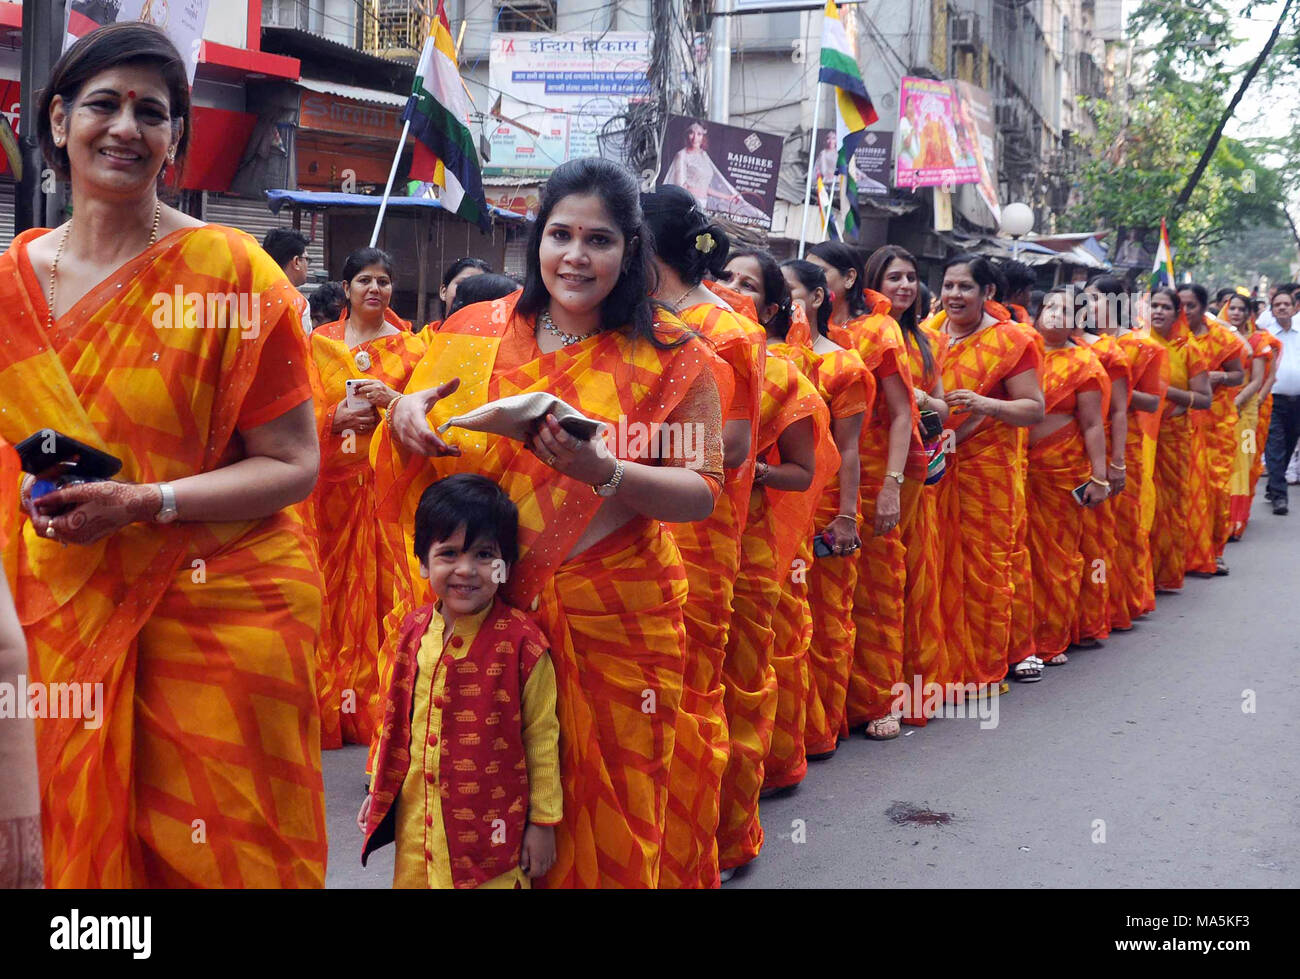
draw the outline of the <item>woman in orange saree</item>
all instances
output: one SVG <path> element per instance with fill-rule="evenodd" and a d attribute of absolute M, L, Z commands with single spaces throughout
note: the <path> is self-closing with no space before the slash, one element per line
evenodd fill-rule
<path fill-rule="evenodd" d="M 855 653 L 846 708 L 846 728 L 864 727 L 868 739 L 889 740 L 899 736 L 899 719 L 892 713 L 899 684 L 903 682 L 904 609 L 907 569 L 902 527 L 916 518 L 925 471 L 924 459 L 916 427 L 918 418 L 909 363 L 900 327 L 889 315 L 890 302 L 878 293 L 863 294 L 861 265 L 854 249 L 840 242 L 822 242 L 809 250 L 810 260 L 824 268 L 833 297 L 830 338 L 843 347 L 855 349 L 876 380 L 877 397 L 862 426 L 859 454 L 862 470 L 859 488 L 863 521 L 873 532 L 863 536 L 853 603 Z"/>
<path fill-rule="evenodd" d="M 769 352 L 765 355 L 754 484 L 741 543 L 741 570 L 734 589 L 732 623 L 724 660 L 725 703 L 731 748 L 723 779 L 718 842 L 723 881 L 757 856 L 765 839 L 759 817 L 759 802 L 767 759 L 798 759 L 804 757 L 803 732 L 809 674 L 797 647 L 775 647 L 773 619 L 785 578 L 806 579 L 808 560 L 796 557 L 824 484 L 837 464 L 829 434 L 829 413 L 814 384 L 789 360 Z M 763 323 L 791 316 L 788 288 L 775 260 L 765 252 L 733 254 L 720 278 L 733 290 L 749 298 Z"/>
<path fill-rule="evenodd" d="M 1047 292 L 1034 325 L 1045 342 L 1041 381 L 1045 414 L 1043 420 L 1029 429 L 1027 484 L 1028 544 L 1031 557 L 1034 624 L 1032 655 L 1050 665 L 1064 665 L 1072 636 L 1080 591 L 1086 570 L 1082 545 L 1084 508 L 1098 506 L 1106 500 L 1111 483 L 1106 477 L 1106 440 L 1103 421 L 1106 371 L 1091 349 L 1070 343 L 1073 326 L 1073 291 L 1059 287 Z M 1022 661 L 1012 656 L 1011 666 Z M 1081 499 L 1074 493 L 1082 485 Z"/>
<path fill-rule="evenodd" d="M 19 615 L 29 641 L 29 679 L 102 690 L 95 713 L 38 720 L 37 737 L 48 887 L 324 886 L 326 843 L 313 658 L 320 617 L 322 579 L 299 518 L 288 508 L 311 492 L 318 459 L 297 294 L 274 261 L 245 233 L 193 220 L 157 201 L 158 177 L 165 164 L 183 156 L 189 131 L 189 89 L 184 61 L 160 29 L 128 21 L 97 30 L 74 44 L 56 63 L 34 122 L 49 166 L 71 180 L 75 217 L 60 229 L 23 232 L 1 259 L 0 290 L 11 321 L 0 354 L 0 436 L 12 442 L 51 429 L 116 456 L 123 464 L 116 480 L 69 486 L 26 501 L 27 518 L 4 552 Z M 128 147 L 129 163 L 97 151 L 108 143 Z"/>
<path fill-rule="evenodd" d="M 1259 423 L 1256 429 L 1255 443 L 1257 450 L 1251 470 L 1250 497 L 1253 502 L 1258 481 L 1264 470 L 1264 451 L 1270 426 L 1273 409 L 1272 391 L 1276 380 L 1283 348 L 1281 342 L 1268 330 L 1256 329 L 1252 336 L 1256 344 L 1268 348 L 1269 366 L 1259 397 Z"/>
<path fill-rule="evenodd" d="M 946 548 L 941 599 L 948 623 L 960 623 L 962 646 L 948 642 L 949 658 L 961 662 L 960 682 L 979 694 L 996 689 L 1008 672 L 1012 593 L 1012 554 L 1015 544 L 1015 501 L 1020 430 L 1043 420 L 1043 396 L 1039 383 L 1040 352 L 1024 328 L 1010 323 L 1006 309 L 989 301 L 996 287 L 996 274 L 986 258 L 961 254 L 946 262 L 941 293 L 942 310 L 931 322 L 948 343 L 942 372 L 955 444 L 945 460 L 949 469 L 940 483 L 939 514 L 941 536 Z M 1016 667 L 1015 679 L 1030 681 L 1041 677 L 1041 664 L 1030 656 Z"/>
<path fill-rule="evenodd" d="M 14 712 L 0 717 L 0 888 L 8 890 L 20 888 L 41 888 L 44 877 L 41 836 L 40 787 L 35 744 L 35 721 L 30 717 Z M 28 672 L 27 646 L 9 588 L 4 566 L 0 562 L 0 683 L 12 690 L 19 689 Z M 13 447 L 0 437 L 0 555 L 18 527 L 20 464 Z"/>
<path fill-rule="evenodd" d="M 1238 421 L 1234 436 L 1234 451 L 1230 480 L 1229 541 L 1239 541 L 1249 521 L 1254 486 L 1252 474 L 1257 457 L 1262 453 L 1262 446 L 1256 442 L 1256 433 L 1259 423 L 1261 395 L 1268 378 L 1274 356 L 1273 348 L 1264 339 L 1268 332 L 1255 329 L 1249 296 L 1234 293 L 1226 302 L 1219 314 L 1249 349 L 1247 382 L 1236 395 Z"/>
<path fill-rule="evenodd" d="M 735 387 L 730 404 L 723 406 L 724 484 L 712 514 L 707 519 L 674 525 L 672 529 L 686 572 L 688 590 L 684 616 L 686 639 L 683 693 L 670 772 L 660 887 L 715 887 L 719 885 L 717 837 L 722 776 L 730 750 L 724 700 L 723 663 L 732 612 L 733 590 L 740 568 L 740 540 L 752 485 L 764 345 L 763 329 L 735 309 L 703 282 L 706 274 L 717 275 L 725 266 L 730 246 L 724 231 L 707 220 L 688 191 L 667 184 L 654 194 L 643 194 L 640 200 L 655 241 L 656 297 L 675 306 L 684 322 L 700 333 L 730 368 Z"/>
<path fill-rule="evenodd" d="M 391 257 L 376 248 L 353 251 L 342 269 L 349 302 L 341 319 L 316 329 L 310 336 L 313 390 L 321 452 L 320 474 L 311 502 L 311 523 L 326 587 L 321 637 L 317 652 L 318 686 L 323 749 L 339 748 L 344 743 L 369 744 L 380 721 L 381 706 L 377 671 L 384 619 L 392 609 L 393 569 L 405 556 L 390 552 L 389 538 L 377 532 L 373 475 L 369 460 L 369 441 L 381 413 L 399 395 L 427 346 L 390 308 L 394 272 Z"/>
<path fill-rule="evenodd" d="M 1185 573 L 1185 543 L 1188 533 L 1188 480 L 1195 443 L 1189 409 L 1204 410 L 1210 406 L 1211 395 L 1208 378 L 1198 347 L 1191 342 L 1178 293 L 1169 287 L 1161 287 L 1152 291 L 1149 298 L 1151 337 L 1163 347 L 1169 358 L 1169 375 L 1154 467 L 1155 509 L 1150 538 L 1155 592 L 1181 590 Z"/>
<path fill-rule="evenodd" d="M 1194 439 L 1189 484 L 1188 516 L 1189 530 L 1186 545 L 1186 572 L 1201 577 L 1229 574 L 1223 553 L 1229 535 L 1230 481 L 1237 419 L 1236 394 L 1246 377 L 1242 359 L 1249 349 L 1232 330 L 1208 314 L 1208 290 L 1195 283 L 1179 286 L 1179 295 L 1192 342 L 1199 348 L 1212 392 L 1210 410 L 1193 412 Z"/>
<path fill-rule="evenodd" d="M 925 693 L 951 681 L 946 651 L 949 626 L 940 607 L 939 594 L 942 571 L 937 509 L 939 486 L 921 484 L 915 518 L 900 524 L 906 564 L 902 679 L 909 689 L 909 703 L 895 703 L 894 710 L 902 712 L 904 725 L 924 726 L 936 702 Z M 917 411 L 931 413 L 945 426 L 950 412 L 943 398 L 942 359 L 946 347 L 937 331 L 922 322 L 922 299 L 916 261 L 910 252 L 891 244 L 876 250 L 866 262 L 864 273 L 867 288 L 890 301 L 889 315 L 898 323 L 904 337 Z M 929 460 L 922 449 L 927 468 Z M 914 461 L 909 455 L 909 469 Z"/>
<path fill-rule="evenodd" d="M 636 180 L 609 160 L 579 159 L 558 166 L 547 183 L 528 247 L 526 281 L 522 294 L 464 308 L 444 322 L 371 445 L 381 511 L 409 536 L 412 512 L 425 485 L 454 471 L 475 471 L 496 480 L 519 507 L 521 556 L 503 587 L 510 603 L 534 611 L 549 640 L 557 676 L 564 816 L 557 830 L 557 861 L 544 880 L 549 887 L 655 887 L 659 885 L 670 769 L 683 683 L 686 572 L 672 535 L 661 523 L 702 520 L 712 511 L 722 478 L 721 406 L 732 400 L 731 370 L 673 315 L 650 303 L 652 280 Z M 605 438 L 577 439 L 549 413 L 512 437 L 459 428 L 450 447 L 432 429 L 495 399 L 530 393 L 553 396 L 612 429 Z M 409 602 L 423 590 L 408 562 L 398 585 Z M 704 449 L 697 455 L 687 451 L 687 435 Z"/>
<path fill-rule="evenodd" d="M 1126 412 L 1121 425 L 1116 410 L 1120 402 L 1115 385 L 1118 374 L 1112 374 L 1111 428 L 1109 432 L 1110 462 L 1107 478 L 1111 483 L 1111 495 L 1104 507 L 1110 507 L 1113 517 L 1113 558 L 1103 567 L 1110 619 L 1108 628 L 1123 631 L 1131 629 L 1133 619 L 1154 609 L 1154 592 L 1149 537 L 1154 510 L 1153 468 L 1161 402 L 1168 380 L 1168 357 L 1163 348 L 1143 330 L 1129 328 L 1137 312 L 1130 308 L 1126 286 L 1114 276 L 1101 275 L 1086 288 L 1098 334 L 1113 339 L 1125 358 Z M 1092 583 L 1092 574 L 1085 574 L 1084 589 Z M 1090 511 L 1084 513 L 1085 528 L 1090 518 Z"/>
<path fill-rule="evenodd" d="M 1072 342 L 1087 347 L 1099 360 L 1106 376 L 1104 427 L 1107 464 L 1104 479 L 1111 483 L 1107 500 L 1082 509 L 1080 548 L 1083 559 L 1081 584 L 1071 637 L 1072 643 L 1085 648 L 1094 646 L 1109 636 L 1115 615 L 1111 594 L 1111 582 L 1120 572 L 1117 566 L 1116 512 L 1127 483 L 1126 448 L 1127 444 L 1130 379 L 1128 358 L 1115 336 L 1110 304 L 1102 297 L 1124 291 L 1123 282 L 1112 276 L 1097 276 L 1086 288 L 1084 313 L 1090 322 L 1087 330 L 1077 328 L 1072 331 Z"/>
<path fill-rule="evenodd" d="M 775 647 L 805 650 L 809 676 L 802 743 L 805 753 L 783 759 L 770 755 L 765 768 L 764 791 L 773 791 L 797 784 L 806 770 L 806 761 L 832 757 L 845 724 L 845 711 L 854 647 L 853 619 L 849 613 L 857 580 L 858 520 L 860 465 L 858 453 L 862 419 L 875 397 L 875 380 L 854 350 L 845 348 L 828 339 L 830 304 L 824 272 L 810 262 L 791 260 L 781 266 L 793 300 L 791 324 L 785 335 L 769 332 L 769 349 L 792 360 L 817 387 L 830 412 L 832 435 L 840 460 L 835 474 L 827 481 L 811 523 L 800 542 L 800 556 L 809 570 L 802 581 L 786 580 L 774 621 Z M 819 537 L 828 553 L 816 554 L 813 539 Z M 816 325 L 815 336 L 809 326 L 810 318 Z"/>

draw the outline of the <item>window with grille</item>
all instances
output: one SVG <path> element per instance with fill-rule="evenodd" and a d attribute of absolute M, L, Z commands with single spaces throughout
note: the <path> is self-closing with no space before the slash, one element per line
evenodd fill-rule
<path fill-rule="evenodd" d="M 310 29 L 311 4 L 306 0 L 264 0 L 262 7 L 262 23 L 266 25 L 304 29 Z"/>
<path fill-rule="evenodd" d="M 365 0 L 364 20 L 362 33 L 363 49 L 368 53 L 382 56 L 405 55 L 418 55 L 427 32 L 427 18 L 415 0 Z"/>
<path fill-rule="evenodd" d="M 501 33 L 516 32 L 539 32 L 556 30 L 556 5 L 554 0 L 494 0 L 494 8 L 498 11 L 494 30 Z"/>

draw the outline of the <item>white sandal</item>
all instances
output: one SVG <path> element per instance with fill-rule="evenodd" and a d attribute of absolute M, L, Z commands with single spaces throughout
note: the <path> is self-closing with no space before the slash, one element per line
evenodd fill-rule
<path fill-rule="evenodd" d="M 1031 655 L 1015 665 L 1012 671 L 1011 678 L 1018 682 L 1036 682 L 1041 680 L 1044 667 L 1043 661 L 1036 656 Z"/>

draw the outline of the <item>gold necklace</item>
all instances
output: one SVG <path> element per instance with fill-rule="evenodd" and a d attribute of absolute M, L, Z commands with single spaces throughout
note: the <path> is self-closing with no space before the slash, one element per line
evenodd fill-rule
<path fill-rule="evenodd" d="M 57 270 L 66 241 L 70 233 L 72 219 L 68 220 L 60 240 L 50 269 L 47 305 L 47 324 L 51 329 L 54 324 L 54 314 Z M 145 249 L 156 244 L 161 212 L 161 200 L 156 202 L 155 214 L 149 242 Z"/>
<path fill-rule="evenodd" d="M 561 331 L 553 322 L 549 309 L 545 309 L 540 313 L 539 318 L 543 330 L 557 337 L 565 348 L 589 338 L 595 334 L 571 334 Z"/>

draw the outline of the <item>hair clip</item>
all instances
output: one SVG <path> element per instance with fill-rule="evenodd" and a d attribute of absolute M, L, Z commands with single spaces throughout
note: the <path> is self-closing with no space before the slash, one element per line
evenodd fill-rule
<path fill-rule="evenodd" d="M 695 241 L 695 246 L 696 250 L 706 255 L 712 252 L 716 246 L 717 242 L 710 233 L 705 232 L 696 236 Z"/>

